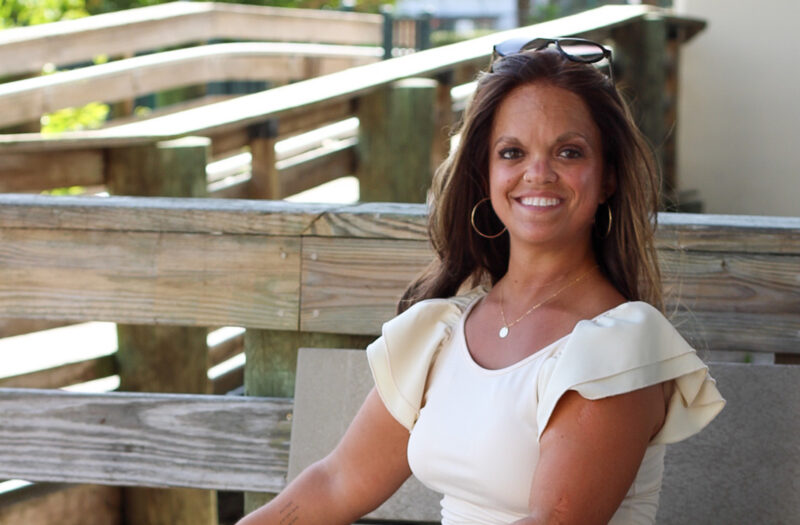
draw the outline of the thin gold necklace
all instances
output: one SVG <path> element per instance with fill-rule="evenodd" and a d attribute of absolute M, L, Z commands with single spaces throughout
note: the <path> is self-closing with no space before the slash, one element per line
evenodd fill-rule
<path fill-rule="evenodd" d="M 576 284 L 594 270 L 597 266 L 595 265 L 585 272 L 540 302 L 535 304 L 518 318 L 510 323 L 506 320 L 503 307 L 504 297 L 502 287 L 500 291 L 500 308 L 503 324 L 498 334 L 500 338 L 505 338 L 508 336 L 510 328 L 516 324 L 532 312 L 557 296 L 570 287 Z"/>

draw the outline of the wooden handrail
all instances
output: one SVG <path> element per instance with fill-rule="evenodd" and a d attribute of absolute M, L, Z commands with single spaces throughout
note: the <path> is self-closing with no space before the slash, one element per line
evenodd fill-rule
<path fill-rule="evenodd" d="M 425 233 L 425 206 L 404 204 L 366 204 L 351 206 L 311 205 L 273 201 L 234 201 L 207 199 L 50 197 L 0 194 L 0 228 L 4 249 L 0 257 L 0 311 L 4 317 L 103 320 L 135 324 L 228 325 L 280 330 L 370 335 L 378 333 L 382 322 L 390 318 L 404 286 L 432 257 Z M 700 346 L 714 349 L 798 353 L 800 297 L 796 274 L 800 255 L 800 218 L 662 214 L 657 237 L 673 319 L 684 334 Z"/>
<path fill-rule="evenodd" d="M 301 80 L 320 74 L 327 74 L 352 67 L 378 61 L 382 56 L 382 49 L 378 47 L 263 42 L 214 44 L 142 56 L 8 83 L 0 84 L 0 127 L 36 120 L 46 113 L 95 101 L 101 96 L 104 102 L 115 102 L 166 89 L 215 81 L 244 80 L 263 80 L 280 83 Z"/>
<path fill-rule="evenodd" d="M 131 56 L 138 52 L 217 39 L 260 40 L 358 45 L 380 45 L 382 41 L 382 16 L 369 14 L 214 3 L 173 2 L 168 4 L 132 9 L 73 20 L 0 31 L 0 62 L 6 75 L 40 71 L 45 64 L 52 63 L 58 65 L 90 60 L 99 53 L 114 56 Z"/>
<path fill-rule="evenodd" d="M 499 41 L 516 36 L 536 34 L 542 36 L 597 35 L 658 12 L 647 6 L 606 6 L 579 14 L 531 26 L 498 33 L 332 74 L 162 117 L 102 130 L 66 133 L 55 139 L 49 139 L 37 134 L 0 135 L 0 152 L 72 149 L 90 149 L 135 144 L 194 134 L 206 135 L 227 132 L 271 119 L 300 113 L 316 106 L 351 100 L 404 78 L 452 73 L 458 78 L 458 70 L 468 71 L 463 81 L 469 81 L 476 70 L 485 66 L 493 45 Z M 670 17 L 673 23 L 690 27 L 702 26 L 703 22 L 692 19 Z"/>

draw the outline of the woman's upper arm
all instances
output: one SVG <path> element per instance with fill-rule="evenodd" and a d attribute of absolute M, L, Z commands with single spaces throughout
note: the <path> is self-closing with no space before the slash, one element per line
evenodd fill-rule
<path fill-rule="evenodd" d="M 410 432 L 389 413 L 374 387 L 373 387 L 339 444 L 323 461 L 326 469 L 333 477 L 337 493 L 347 501 L 347 507 L 354 509 L 357 518 L 374 509 L 393 494 L 411 474 L 407 459 L 407 448 Z"/>
<path fill-rule="evenodd" d="M 575 391 L 567 391 L 558 402 L 539 443 L 539 459 L 534 475 L 529 502 L 531 513 L 538 523 L 580 524 L 607 523 L 617 509 L 634 480 L 649 442 L 663 423 L 665 415 L 663 386 L 659 384 L 628 393 L 595 400 L 587 400 Z"/>

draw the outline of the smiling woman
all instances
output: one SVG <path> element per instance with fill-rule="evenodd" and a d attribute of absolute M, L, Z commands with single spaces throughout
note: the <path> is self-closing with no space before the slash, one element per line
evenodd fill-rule
<path fill-rule="evenodd" d="M 658 200 L 656 175 L 651 155 L 610 78 L 551 39 L 532 46 L 503 46 L 488 72 L 481 76 L 465 115 L 458 147 L 437 171 L 432 189 L 429 231 L 437 256 L 428 269 L 410 284 L 398 307 L 399 316 L 383 325 L 382 336 L 366 349 L 375 385 L 338 447 L 331 454 L 305 471 L 271 503 L 241 523 L 350 523 L 387 499 L 412 472 L 430 488 L 442 494 L 442 525 L 654 523 L 662 479 L 665 445 L 699 432 L 725 405 L 701 360 L 661 313 L 660 280 L 653 239 Z M 593 43 L 598 58 L 610 58 L 604 47 Z"/>

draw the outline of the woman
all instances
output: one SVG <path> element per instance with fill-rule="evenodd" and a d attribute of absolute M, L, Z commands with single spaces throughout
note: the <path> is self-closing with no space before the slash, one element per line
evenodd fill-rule
<path fill-rule="evenodd" d="M 610 57 L 610 51 L 596 43 L 538 39 L 527 43 L 511 42 L 497 46 L 490 71 L 482 75 L 466 113 L 457 150 L 437 172 L 433 185 L 429 232 L 439 258 L 408 288 L 399 308 L 401 314 L 384 325 L 383 334 L 367 351 L 376 384 L 336 450 L 295 479 L 275 500 L 240 523 L 350 523 L 383 503 L 412 472 L 425 484 L 442 494 L 442 524 L 634 524 L 654 522 L 663 468 L 664 445 L 697 432 L 719 412 L 724 403 L 701 361 L 661 314 L 660 280 L 653 241 L 658 188 L 651 157 L 612 81 L 589 63 Z M 458 292 L 483 283 L 489 286 L 464 293 Z"/>

